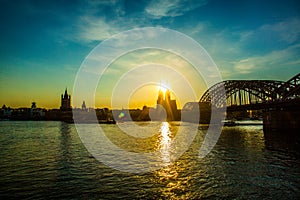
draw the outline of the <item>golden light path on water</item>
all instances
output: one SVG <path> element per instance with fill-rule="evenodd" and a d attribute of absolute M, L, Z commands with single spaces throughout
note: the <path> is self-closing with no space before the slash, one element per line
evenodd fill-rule
<path fill-rule="evenodd" d="M 158 181 L 162 186 L 159 190 L 159 192 L 163 198 L 168 199 L 185 199 L 191 197 L 192 194 L 190 192 L 186 192 L 182 195 L 178 195 L 176 191 L 185 191 L 189 185 L 188 180 L 190 180 L 191 176 L 187 176 L 179 178 L 179 174 L 186 170 L 181 164 L 177 164 L 172 162 L 172 153 L 174 149 L 172 149 L 172 141 L 176 132 L 175 127 L 173 123 L 166 122 L 162 122 L 159 130 L 158 147 L 161 154 L 161 160 L 166 166 L 154 172 L 154 181 Z"/>
<path fill-rule="evenodd" d="M 168 122 L 162 122 L 162 124 L 159 131 L 161 134 L 161 136 L 160 145 L 159 145 L 162 157 L 163 162 L 166 164 L 170 164 L 170 151 L 171 139 L 169 135 L 171 134 L 170 127 L 168 126 L 170 126 Z"/>

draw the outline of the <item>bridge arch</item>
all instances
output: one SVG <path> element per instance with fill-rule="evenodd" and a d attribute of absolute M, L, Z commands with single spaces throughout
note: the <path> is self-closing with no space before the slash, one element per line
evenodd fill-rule
<path fill-rule="evenodd" d="M 286 99 L 291 98 L 300 97 L 300 73 L 299 73 L 284 83 L 279 89 L 280 93 L 282 94 L 282 98 L 285 100 L 288 100 Z"/>
<path fill-rule="evenodd" d="M 246 105 L 263 102 L 267 102 L 284 101 L 296 98 L 300 98 L 300 73 L 299 73 L 287 81 L 261 80 L 229 80 L 217 83 L 208 89 L 203 95 L 200 100 L 200 102 L 209 102 L 219 108 L 225 107 L 224 103 L 226 102 L 226 106 L 241 105 Z M 225 88 L 225 93 L 223 92 Z"/>
<path fill-rule="evenodd" d="M 282 94 L 279 93 L 279 89 L 285 82 L 280 81 L 262 80 L 227 80 L 214 85 L 205 92 L 201 98 L 199 102 L 210 102 L 216 106 L 218 107 L 222 107 L 225 105 L 221 105 L 225 102 L 227 103 L 227 106 L 238 105 L 243 105 L 267 101 L 272 101 L 281 97 Z M 219 93 L 219 89 L 223 87 L 225 88 L 225 94 Z M 211 102 L 212 98 L 215 102 Z"/>

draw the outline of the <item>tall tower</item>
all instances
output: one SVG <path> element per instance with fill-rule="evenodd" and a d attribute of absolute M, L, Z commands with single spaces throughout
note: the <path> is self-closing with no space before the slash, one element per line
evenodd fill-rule
<path fill-rule="evenodd" d="M 165 101 L 169 101 L 168 102 L 171 100 L 170 92 L 168 88 L 165 93 Z"/>
<path fill-rule="evenodd" d="M 66 87 L 65 93 L 61 95 L 61 105 L 60 109 L 63 110 L 71 110 L 71 95 L 68 94 L 67 89 Z"/>
<path fill-rule="evenodd" d="M 87 110 L 86 106 L 85 101 L 83 101 L 82 106 L 82 110 Z"/>
<path fill-rule="evenodd" d="M 164 95 L 162 90 L 159 90 L 158 95 L 157 104 L 158 104 L 162 105 L 164 100 Z"/>
<path fill-rule="evenodd" d="M 156 111 L 158 116 L 157 115 L 157 119 L 164 119 L 159 116 L 163 113 L 162 112 L 161 110 L 163 106 L 164 111 L 165 109 L 166 116 L 166 120 L 168 121 L 179 120 L 179 114 L 177 109 L 176 100 L 171 99 L 171 93 L 169 89 L 167 89 L 165 93 L 165 94 L 160 90 L 158 95 Z"/>

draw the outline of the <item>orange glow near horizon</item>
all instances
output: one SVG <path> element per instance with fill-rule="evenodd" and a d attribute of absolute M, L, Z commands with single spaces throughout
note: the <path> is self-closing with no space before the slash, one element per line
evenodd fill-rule
<path fill-rule="evenodd" d="M 156 102 L 158 97 L 158 93 L 160 89 L 164 94 L 165 96 L 165 92 L 171 87 L 166 87 L 166 85 L 158 84 L 160 85 L 156 85 L 152 84 L 154 85 L 146 85 L 134 91 L 130 97 L 129 102 L 129 108 L 142 108 L 141 104 L 142 105 L 149 107 L 156 107 Z M 181 104 L 178 98 L 176 98 L 176 95 L 170 91 L 171 93 L 171 97 L 172 99 L 176 99 L 178 109 L 179 108 L 181 107 Z M 143 99 L 143 102 L 141 102 L 141 99 Z M 126 107 L 124 104 L 124 108 Z"/>
<path fill-rule="evenodd" d="M 142 87 L 141 87 L 134 91 L 133 92 L 129 98 L 128 103 L 129 108 L 142 108 L 142 106 L 153 107 L 156 105 L 156 101 L 158 93 L 156 89 L 154 88 L 157 86 L 153 85 L 146 85 Z M 124 105 L 123 104 L 124 108 L 128 106 Z"/>

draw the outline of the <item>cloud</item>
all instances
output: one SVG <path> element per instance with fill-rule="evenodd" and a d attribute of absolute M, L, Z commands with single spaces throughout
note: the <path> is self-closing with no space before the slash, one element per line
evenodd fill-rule
<path fill-rule="evenodd" d="M 202 6 L 206 5 L 208 2 L 207 0 L 200 0 L 192 2 L 187 0 L 179 1 L 181 0 L 152 0 L 145 9 L 146 13 L 147 13 L 154 18 L 159 19 L 163 17 L 173 17 L 180 16 L 187 12 L 195 9 Z"/>
<path fill-rule="evenodd" d="M 129 12 L 125 5 L 124 1 L 98 1 L 88 1 L 84 3 L 81 9 L 81 13 L 72 27 L 73 28 L 69 28 L 67 36 L 69 39 L 86 43 L 97 41 L 102 41 L 117 33 L 139 27 L 153 26 L 153 18 L 159 19 L 165 16 L 173 17 L 182 15 L 189 11 L 193 10 L 199 7 L 207 4 L 207 0 L 197 1 L 193 2 L 185 0 L 177 0 L 173 1 L 169 0 L 164 1 L 162 0 L 153 0 L 140 11 L 136 10 L 133 12 Z M 193 27 L 192 34 L 196 34 L 204 29 L 204 24 L 198 23 L 197 27 Z M 172 21 L 172 17 L 166 21 L 161 21 L 160 25 L 168 27 Z M 157 23 L 155 26 L 159 26 Z"/>
<path fill-rule="evenodd" d="M 136 23 L 133 18 L 128 18 L 124 17 L 125 13 L 125 4 L 124 0 L 85 0 L 78 3 L 78 7 L 76 12 L 76 16 L 70 20 L 72 26 L 68 26 L 64 31 L 65 36 L 64 38 L 68 40 L 85 43 L 89 43 L 95 41 L 102 41 L 109 38 L 113 35 L 122 31 L 134 28 Z"/>
<path fill-rule="evenodd" d="M 124 7 L 116 3 L 116 5 L 112 4 L 109 4 L 108 9 L 110 11 L 103 11 L 104 15 L 102 14 L 99 15 L 99 8 L 96 12 L 94 7 L 90 8 L 89 6 L 85 9 L 80 17 L 79 16 L 75 24 L 74 31 L 76 35 L 69 34 L 70 38 L 82 42 L 87 43 L 95 41 L 102 41 L 109 38 L 115 34 L 128 30 L 139 27 L 151 26 L 151 22 L 147 18 L 143 17 L 136 18 L 135 15 L 128 17 L 122 17 L 125 12 Z"/>
<path fill-rule="evenodd" d="M 203 23 L 199 23 L 201 22 L 197 23 L 198 24 L 191 29 L 191 33 L 189 34 L 194 35 L 195 35 L 203 31 L 204 30 L 206 25 Z"/>
<path fill-rule="evenodd" d="M 119 31 L 117 27 L 115 27 L 112 25 L 107 23 L 104 19 L 100 18 L 92 17 L 88 16 L 84 16 L 79 19 L 79 25 L 78 27 L 79 31 L 77 37 L 79 39 L 87 42 L 92 41 L 99 41 L 104 40 L 108 38 Z"/>
<path fill-rule="evenodd" d="M 271 49 L 273 50 L 281 48 L 284 46 L 291 45 L 300 42 L 300 18 L 293 18 L 291 19 L 287 19 L 283 21 L 272 24 L 265 24 L 254 30 L 244 30 L 239 32 L 240 40 L 239 40 L 241 47 L 242 47 L 250 51 L 266 53 Z"/>
<path fill-rule="evenodd" d="M 264 24 L 253 29 L 249 29 L 240 27 L 227 27 L 217 32 L 209 30 L 211 26 L 206 26 L 204 30 L 195 35 L 200 43 L 202 39 L 204 47 L 205 47 L 220 69 L 224 78 L 228 79 L 235 78 L 239 78 L 243 77 L 247 79 L 268 76 L 281 76 L 278 71 L 285 73 L 299 73 L 299 55 L 300 49 L 297 44 L 300 44 L 300 18 L 293 18 L 270 24 Z M 288 68 L 291 72 L 283 71 Z"/>
<path fill-rule="evenodd" d="M 238 74 L 258 74 L 263 77 L 269 74 L 275 73 L 281 70 L 285 70 L 289 73 L 296 74 L 299 70 L 298 66 L 300 62 L 299 54 L 300 50 L 300 44 L 299 44 L 288 47 L 287 49 L 272 51 L 272 52 L 264 55 L 256 56 L 249 57 L 245 59 L 242 59 L 232 63 L 234 67 L 234 72 Z M 255 77 L 247 77 L 251 79 Z"/>
<path fill-rule="evenodd" d="M 250 29 L 247 27 L 234 27 L 228 26 L 221 30 L 216 28 L 208 21 L 195 21 L 177 27 L 176 29 L 191 36 L 206 48 L 209 53 L 220 68 L 223 75 L 225 72 L 226 78 L 235 77 L 239 75 L 244 76 L 250 75 L 254 78 L 257 78 L 253 75 L 261 76 L 257 73 L 266 70 L 275 75 L 275 71 L 269 70 L 275 67 L 278 69 L 285 66 L 295 66 L 299 61 L 296 55 L 299 50 L 295 45 L 300 43 L 300 18 L 293 18 L 270 24 L 264 24 L 254 29 Z M 170 0 L 153 0 L 145 6 L 141 6 L 145 15 L 137 17 L 137 12 L 127 13 L 126 17 L 122 17 L 126 10 L 124 6 L 116 2 L 105 2 L 97 1 L 89 3 L 75 23 L 73 38 L 80 42 L 89 43 L 95 41 L 102 41 L 109 38 L 114 34 L 137 27 L 149 26 L 153 25 L 153 19 L 158 19 L 162 26 L 172 28 L 176 27 L 176 21 L 175 23 L 168 23 L 173 20 L 171 17 L 181 16 L 191 11 L 207 4 L 208 1 L 191 2 L 186 0 L 181 1 L 177 0 L 172 1 Z M 111 7 L 113 13 L 101 11 L 107 14 L 98 14 L 102 12 L 94 8 L 99 4 L 102 9 Z M 118 6 L 118 9 L 112 9 Z M 114 71 L 113 74 L 119 71 Z M 125 40 L 124 43 L 129 42 Z"/>
<path fill-rule="evenodd" d="M 244 74 L 248 74 L 252 72 L 252 71 L 255 67 L 253 60 L 255 60 L 255 58 L 250 59 L 248 58 L 249 59 L 244 59 L 239 61 L 235 63 L 234 67 L 235 71 L 237 71 L 239 73 Z"/>
<path fill-rule="evenodd" d="M 289 43 L 293 43 L 298 40 L 299 40 L 300 32 L 300 19 L 296 18 L 292 19 L 290 19 L 271 25 L 266 25 L 262 26 L 259 30 L 259 32 L 272 34 L 272 33 L 277 35 L 280 40 Z"/>
<path fill-rule="evenodd" d="M 98 12 L 101 11 L 105 11 L 105 7 L 106 9 L 110 7 L 115 8 L 111 11 L 119 11 L 119 10 L 124 4 L 124 0 L 85 0 L 80 2 L 82 2 L 83 11 L 87 11 L 90 13 L 92 12 L 93 14 Z"/>
<path fill-rule="evenodd" d="M 76 28 L 75 33 L 77 33 L 78 34 L 74 35 L 71 34 L 71 38 L 72 38 L 81 42 L 87 43 L 95 41 L 102 41 L 109 38 L 115 34 L 138 27 L 139 25 L 132 20 L 131 19 L 125 20 L 121 18 L 113 20 L 106 20 L 106 18 L 86 15 L 79 18 Z"/>
<path fill-rule="evenodd" d="M 294 18 L 292 19 L 287 19 L 276 23 L 270 24 L 264 24 L 254 29 L 250 29 L 239 27 L 227 27 L 222 30 L 218 32 L 209 32 L 210 26 L 206 26 L 205 33 L 210 36 L 211 39 L 206 41 L 209 52 L 225 59 L 229 57 L 233 58 L 236 57 L 250 57 L 250 55 L 265 55 L 275 51 L 279 51 L 290 46 L 295 44 L 300 43 L 300 18 Z M 201 35 L 200 39 L 205 37 Z"/>

